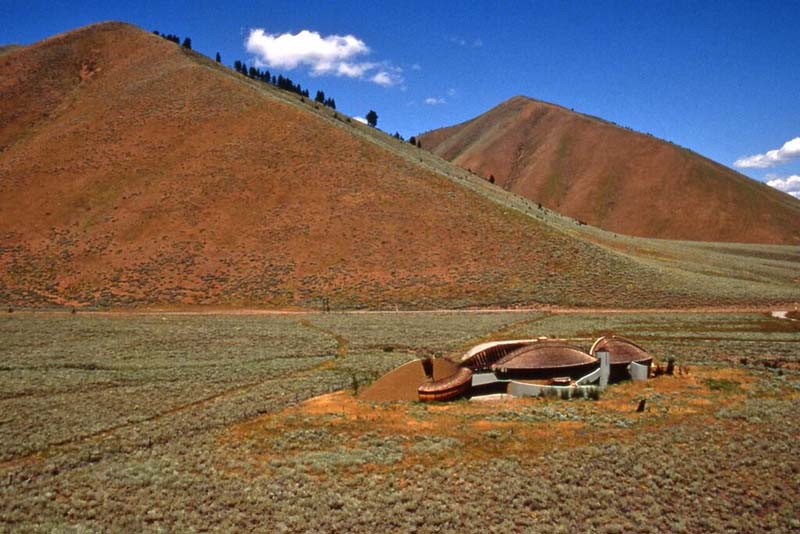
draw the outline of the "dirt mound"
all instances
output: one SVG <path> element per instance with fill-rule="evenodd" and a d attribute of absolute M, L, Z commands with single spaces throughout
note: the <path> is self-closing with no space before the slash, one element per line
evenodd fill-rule
<path fill-rule="evenodd" d="M 492 175 L 500 186 L 564 214 L 611 231 L 639 236 L 690 240 L 790 244 L 800 244 L 800 201 L 686 149 L 656 138 L 620 127 L 598 118 L 577 113 L 561 107 L 520 96 L 512 98 L 473 120 L 419 136 L 423 147 L 488 179 Z"/>
<path fill-rule="evenodd" d="M 427 380 L 423 369 L 422 360 L 417 359 L 404 364 L 381 377 L 359 393 L 358 398 L 360 400 L 375 402 L 402 401 L 411 401 L 418 400 L 418 387 Z M 432 360 L 433 366 L 433 380 L 438 380 L 455 374 L 459 368 L 456 364 L 446 359 L 441 358 Z"/>

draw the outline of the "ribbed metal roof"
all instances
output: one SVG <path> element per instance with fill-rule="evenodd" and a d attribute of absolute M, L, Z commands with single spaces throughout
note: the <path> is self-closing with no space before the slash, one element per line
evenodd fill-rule
<path fill-rule="evenodd" d="M 631 341 L 620 336 L 612 335 L 610 336 L 604 336 L 595 341 L 590 351 L 591 355 L 596 357 L 596 353 L 601 350 L 606 350 L 609 354 L 609 362 L 611 365 L 620 364 L 627 364 L 633 362 L 644 362 L 652 359 L 652 356 L 642 348 Z"/>
<path fill-rule="evenodd" d="M 465 367 L 461 367 L 457 372 L 450 376 L 434 381 L 425 382 L 418 387 L 418 395 L 421 400 L 447 400 L 460 396 L 468 390 L 471 384 L 471 379 L 473 375 L 472 371 Z"/>
<path fill-rule="evenodd" d="M 461 366 L 465 366 L 475 371 L 482 371 L 491 369 L 491 365 L 508 354 L 517 349 L 535 342 L 535 339 L 523 339 L 519 340 L 509 340 L 489 342 L 480 344 L 469 350 L 461 359 Z"/>
<path fill-rule="evenodd" d="M 517 340 L 509 340 L 495 341 L 482 343 L 473 347 L 462 356 L 461 361 L 462 363 L 471 359 L 479 354 L 488 350 L 500 347 L 515 347 L 515 348 L 537 342 L 537 339 L 521 339 Z"/>
<path fill-rule="evenodd" d="M 532 370 L 566 368 L 596 363 L 597 359 L 575 346 L 562 341 L 554 340 L 542 340 L 520 348 L 501 358 L 493 365 L 491 369 L 526 370 Z"/>

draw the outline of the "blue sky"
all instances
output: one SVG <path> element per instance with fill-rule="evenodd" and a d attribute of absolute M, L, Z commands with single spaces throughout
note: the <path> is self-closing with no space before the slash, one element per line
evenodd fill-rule
<path fill-rule="evenodd" d="M 601 1 L 587 2 L 468 2 L 397 0 L 390 2 L 271 1 L 265 2 L 143 0 L 138 2 L 38 0 L 0 0 L 0 43 L 27 44 L 59 32 L 102 20 L 124 20 L 145 28 L 191 37 L 195 49 L 212 56 L 219 50 L 226 65 L 237 59 L 279 62 L 270 71 L 286 75 L 313 91 L 323 89 L 345 113 L 362 117 L 371 108 L 379 113 L 379 128 L 406 136 L 464 121 L 519 93 L 559 104 L 683 145 L 731 167 L 736 160 L 778 149 L 800 135 L 800 56 L 796 48 L 800 1 L 762 2 Z M 746 161 L 760 166 L 740 167 L 740 171 L 759 180 L 784 179 L 800 174 L 800 152 L 791 144 L 775 156 Z M 304 61 L 290 47 L 316 44 L 328 50 Z M 253 29 L 264 29 L 264 35 L 249 52 L 245 45 Z M 320 34 L 305 41 L 295 39 L 302 30 Z M 353 36 L 350 46 L 333 36 Z M 365 69 L 357 78 L 341 74 L 354 72 Z M 284 45 L 275 53 L 276 42 Z"/>

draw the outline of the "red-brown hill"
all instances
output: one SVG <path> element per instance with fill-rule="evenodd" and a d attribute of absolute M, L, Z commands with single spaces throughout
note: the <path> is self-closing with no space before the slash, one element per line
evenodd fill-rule
<path fill-rule="evenodd" d="M 784 300 L 794 297 L 791 266 L 797 251 L 756 251 L 755 259 L 769 258 L 769 271 L 737 280 L 710 278 L 702 264 L 693 272 L 658 265 L 644 244 L 590 242 L 540 210 L 534 213 L 515 204 L 519 199 L 475 180 L 443 160 L 294 95 L 248 79 L 200 55 L 130 25 L 107 22 L 60 35 L 0 56 L 0 302 L 9 306 L 91 305 L 96 306 L 181 305 L 317 307 L 328 298 L 332 307 L 428 307 L 546 303 L 602 305 L 635 306 L 708 304 Z"/>
<path fill-rule="evenodd" d="M 433 131 L 420 136 L 423 147 L 459 165 L 485 177 L 494 176 L 498 185 L 562 213 L 608 230 L 638 236 L 691 240 L 788 244 L 800 244 L 800 201 L 688 150 L 656 138 L 620 127 L 597 118 L 573 112 L 562 107 L 518 96 L 465 123 Z"/>

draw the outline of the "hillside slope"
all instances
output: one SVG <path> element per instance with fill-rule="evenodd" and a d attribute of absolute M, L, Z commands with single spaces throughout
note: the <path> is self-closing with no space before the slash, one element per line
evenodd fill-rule
<path fill-rule="evenodd" d="M 11 44 L 8 45 L 0 45 L 0 56 L 7 54 L 16 50 L 20 48 L 21 47 L 19 45 Z"/>
<path fill-rule="evenodd" d="M 698 275 L 685 267 L 655 262 L 600 239 L 588 239 L 556 216 L 520 205 L 518 198 L 472 178 L 443 160 L 294 95 L 246 78 L 202 56 L 135 27 L 119 23 L 104 23 L 73 31 L 12 52 L 0 59 L 0 303 L 10 306 L 122 306 L 181 305 L 317 307 L 328 298 L 332 307 L 409 308 L 549 303 L 575 305 L 664 306 L 787 301 L 798 295 L 790 273 L 800 255 L 796 249 L 767 252 L 776 267 L 732 281 L 730 273 Z"/>
<path fill-rule="evenodd" d="M 498 185 L 562 213 L 608 230 L 631 235 L 685 240 L 800 244 L 800 201 L 688 150 L 658 139 L 553 105 L 522 97 L 514 97 L 471 121 L 420 135 L 423 147 L 485 177 L 494 176 Z"/>

